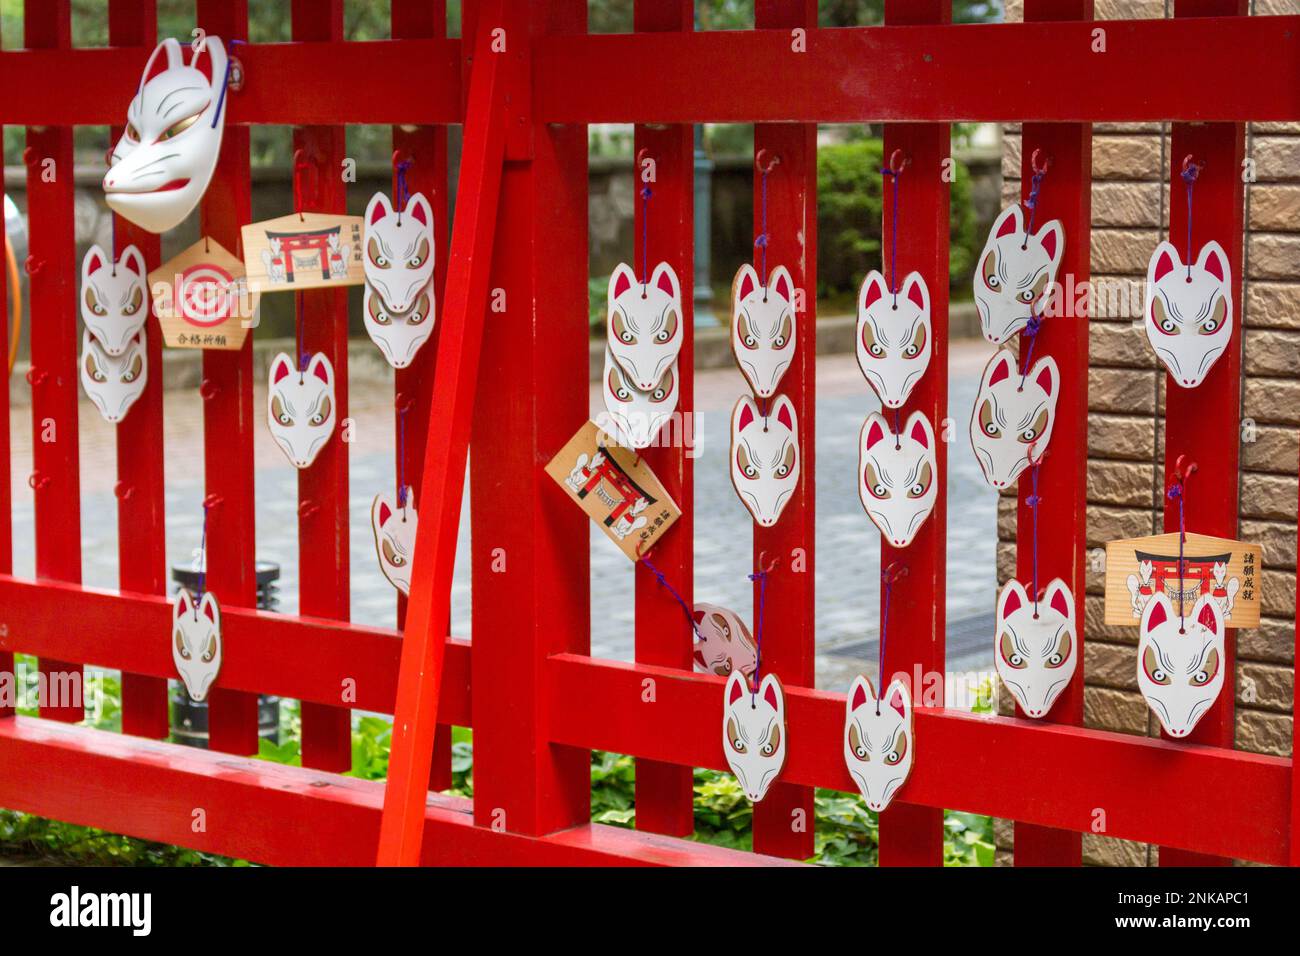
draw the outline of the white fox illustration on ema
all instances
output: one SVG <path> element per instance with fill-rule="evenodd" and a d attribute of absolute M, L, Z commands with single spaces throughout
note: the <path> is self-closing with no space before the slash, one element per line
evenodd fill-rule
<path fill-rule="evenodd" d="M 858 481 L 860 500 L 868 515 L 888 542 L 897 548 L 909 546 L 933 509 L 938 496 L 937 463 L 933 429 L 924 413 L 917 411 L 910 415 L 899 434 L 894 434 L 881 414 L 874 412 L 869 415 L 860 432 Z"/>
<path fill-rule="evenodd" d="M 288 354 L 280 353 L 272 360 L 268 391 L 268 421 L 273 437 L 290 462 L 300 469 L 310 467 L 333 433 L 336 417 L 333 368 L 324 352 L 312 355 L 305 370 L 299 372 Z"/>
<path fill-rule="evenodd" d="M 1046 222 L 1032 235 L 1028 233 L 1024 214 L 1018 202 L 1004 210 L 994 222 L 974 275 L 974 295 L 985 339 L 995 344 L 1002 344 L 1026 326 L 1031 318 L 1042 313 L 1061 261 L 1064 249 L 1064 230 L 1059 220 Z"/>
<path fill-rule="evenodd" d="M 276 283 L 285 282 L 287 278 L 287 272 L 283 249 L 282 239 L 275 237 L 268 237 L 269 249 L 262 250 L 261 257 L 269 281 Z"/>
<path fill-rule="evenodd" d="M 1174 738 L 1186 737 L 1215 702 L 1224 684 L 1225 647 L 1224 618 L 1218 602 L 1210 595 L 1201 596 L 1188 610 L 1186 618 L 1181 618 L 1176 607 L 1163 592 L 1157 592 L 1146 604 L 1140 625 L 1136 670 L 1139 689 L 1166 732 Z"/>
<path fill-rule="evenodd" d="M 891 294 L 882 274 L 874 269 L 866 277 L 859 292 L 856 348 L 858 363 L 865 377 L 886 408 L 901 408 L 928 367 L 932 352 L 929 290 L 921 274 L 913 271 L 904 279 L 897 298 Z"/>
<path fill-rule="evenodd" d="M 144 326 L 149 313 L 144 259 L 137 246 L 127 245 L 116 263 L 97 245 L 92 245 L 82 261 L 80 309 L 85 328 L 92 333 L 108 356 L 121 356 Z"/>
<path fill-rule="evenodd" d="M 846 698 L 844 753 L 846 767 L 870 809 L 879 812 L 885 810 L 908 779 L 914 760 L 912 701 L 905 683 L 897 679 L 891 682 L 883 697 L 878 699 L 869 678 L 860 674 L 853 682 Z"/>
<path fill-rule="evenodd" d="M 173 662 L 190 698 L 198 703 L 205 700 L 219 673 L 222 662 L 221 616 L 218 602 L 212 593 L 205 591 L 197 603 L 189 590 L 182 588 L 173 602 L 172 643 Z"/>
<path fill-rule="evenodd" d="M 1040 358 L 1024 376 L 1018 371 L 1016 358 L 1008 348 L 998 350 L 986 366 L 972 412 L 970 435 L 972 446 L 987 482 L 996 489 L 1008 487 L 1033 461 L 1039 461 L 1046 450 L 1051 437 L 1060 385 L 1059 371 L 1053 357 Z"/>
<path fill-rule="evenodd" d="M 182 45 L 171 37 L 156 46 L 145 67 L 139 88 L 128 108 L 125 129 L 110 155 L 110 167 L 102 181 L 109 208 L 151 232 L 162 233 L 180 224 L 197 205 L 208 186 L 219 155 L 225 117 L 223 90 L 227 66 L 227 54 L 220 38 L 208 36 L 186 64 Z"/>
<path fill-rule="evenodd" d="M 1069 683 L 1077 666 L 1077 641 L 1075 625 L 1075 601 L 1067 585 L 1059 577 L 1048 584 L 1041 601 L 1036 605 L 1021 583 L 1013 578 L 1005 585 L 998 600 L 995 657 L 995 664 L 998 674 L 1026 715 L 1033 718 L 1044 717 Z"/>
<path fill-rule="evenodd" d="M 410 197 L 403 211 L 395 211 L 387 195 L 379 191 L 369 200 L 364 219 L 365 226 L 363 267 L 367 284 L 381 296 L 391 313 L 407 313 L 425 290 L 432 301 L 433 291 L 430 284 L 434 269 L 434 222 L 432 208 L 423 193 L 416 193 Z"/>
<path fill-rule="evenodd" d="M 412 488 L 407 487 L 401 504 L 386 495 L 376 495 L 372 502 L 371 519 L 377 554 L 381 570 L 389 582 L 402 594 L 409 595 L 418 520 Z"/>
<path fill-rule="evenodd" d="M 796 326 L 794 285 L 789 272 L 783 265 L 771 270 L 765 287 L 752 266 L 747 263 L 742 265 L 733 280 L 732 325 L 732 349 L 738 365 L 753 391 L 759 398 L 770 398 L 775 395 L 778 384 L 794 359 L 796 348 Z"/>
<path fill-rule="evenodd" d="M 801 459 L 796 412 L 792 402 L 784 394 L 776 398 L 767 417 L 762 417 L 753 399 L 746 394 L 740 398 L 733 410 L 731 438 L 731 478 L 738 496 L 755 520 L 764 528 L 775 525 L 798 485 Z"/>
<path fill-rule="evenodd" d="M 675 364 L 683 342 L 681 289 L 677 275 L 667 262 L 661 262 L 654 269 L 646 285 L 639 281 L 630 266 L 621 262 L 611 274 L 608 287 L 607 328 L 608 347 L 634 388 L 649 393 L 657 386 L 667 369 Z"/>
<path fill-rule="evenodd" d="M 120 356 L 113 356 L 108 354 L 89 330 L 83 332 L 82 351 L 79 370 L 83 389 L 106 421 L 115 424 L 123 420 L 130 409 L 143 392 L 147 384 L 148 361 L 145 329 L 139 329 Z"/>
<path fill-rule="evenodd" d="M 1218 242 L 1210 241 L 1203 246 L 1194 264 L 1183 264 L 1175 246 L 1164 240 L 1157 247 L 1149 263 L 1144 324 L 1149 342 L 1176 385 L 1186 388 L 1196 387 L 1203 381 L 1215 362 L 1226 350 L 1231 338 L 1233 321 L 1231 272 L 1227 254 Z"/>
<path fill-rule="evenodd" d="M 723 747 L 728 765 L 750 802 L 760 802 L 779 775 L 784 765 L 787 747 L 783 688 L 778 678 L 772 674 L 765 675 L 755 692 L 751 692 L 750 683 L 740 671 L 733 669 L 724 688 Z"/>

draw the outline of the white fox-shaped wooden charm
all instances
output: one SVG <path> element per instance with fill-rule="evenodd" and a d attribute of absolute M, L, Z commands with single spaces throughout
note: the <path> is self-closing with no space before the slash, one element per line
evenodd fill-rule
<path fill-rule="evenodd" d="M 753 266 L 746 263 L 739 270 L 733 280 L 733 294 L 732 349 L 738 365 L 753 391 L 759 398 L 770 398 L 775 395 L 781 378 L 792 363 L 796 350 L 796 322 L 794 285 L 788 270 L 782 265 L 772 270 L 765 288 Z"/>
<path fill-rule="evenodd" d="M 1231 273 L 1227 255 L 1218 242 L 1210 241 L 1203 246 L 1195 263 L 1183 264 L 1176 248 L 1166 240 L 1158 245 L 1149 263 L 1144 324 L 1149 342 L 1176 385 L 1186 388 L 1197 387 L 1227 347 L 1232 335 L 1233 317 Z"/>
<path fill-rule="evenodd" d="M 1042 314 L 1061 261 L 1064 249 L 1064 230 L 1059 220 L 1046 222 L 1032 235 L 1028 233 L 1021 205 L 1017 202 L 1003 211 L 994 222 L 974 275 L 974 295 L 984 336 L 993 344 L 1002 344 L 1026 326 L 1032 317 Z"/>
<path fill-rule="evenodd" d="M 1037 719 L 1045 716 L 1073 677 L 1078 663 L 1074 597 L 1062 579 L 1054 579 L 1048 584 L 1042 599 L 1036 606 L 1021 583 L 1013 578 L 1003 588 L 997 605 L 995 663 L 998 674 L 1026 716 Z"/>
<path fill-rule="evenodd" d="M 865 377 L 886 408 L 901 408 L 929 366 L 932 349 L 931 335 L 930 296 L 924 278 L 917 271 L 906 275 L 897 297 L 891 294 L 882 274 L 873 270 L 866 277 L 859 292 L 856 351 L 859 365 Z"/>
<path fill-rule="evenodd" d="M 1218 601 L 1211 595 L 1202 595 L 1187 611 L 1186 618 L 1180 618 L 1178 610 L 1163 591 L 1158 591 L 1146 602 L 1140 624 L 1136 666 L 1139 689 L 1166 732 L 1175 739 L 1188 736 L 1217 699 L 1225 683 L 1225 647 L 1224 618 Z"/>
<path fill-rule="evenodd" d="M 611 274 L 608 290 L 607 321 L 607 344 L 614 358 L 624 371 L 632 387 L 643 392 L 651 392 L 657 387 L 666 371 L 675 364 L 683 341 L 681 287 L 675 272 L 667 262 L 661 262 L 654 269 L 647 283 L 643 285 L 628 264 L 620 263 Z"/>
<path fill-rule="evenodd" d="M 1050 440 L 1060 388 L 1060 377 L 1056 363 L 1050 356 L 1039 359 L 1024 376 L 1017 369 L 1017 361 L 1010 349 L 997 350 L 985 369 L 970 421 L 970 436 L 973 449 L 987 482 L 995 489 L 1007 488 L 1031 463 L 1041 460 Z"/>
<path fill-rule="evenodd" d="M 801 458 L 796 413 L 792 402 L 784 394 L 775 399 L 766 418 L 762 417 L 753 399 L 746 394 L 739 399 L 733 411 L 731 439 L 731 472 L 732 482 L 742 502 L 760 526 L 774 526 L 798 486 Z"/>
<path fill-rule="evenodd" d="M 403 594 L 409 594 L 418 520 L 412 488 L 407 487 L 401 506 L 387 495 L 376 495 L 372 503 L 371 517 L 377 555 L 381 570 L 390 583 Z"/>
<path fill-rule="evenodd" d="M 938 496 L 937 463 L 933 430 L 924 412 L 916 411 L 909 416 L 900 433 L 894 434 L 883 416 L 875 412 L 869 415 L 860 432 L 858 482 L 860 499 L 868 515 L 887 541 L 895 547 L 907 547 L 932 512 Z"/>
<path fill-rule="evenodd" d="M 87 252 L 82 262 L 80 309 L 85 328 L 95 337 L 106 354 L 118 358 L 128 349 L 136 335 L 143 330 L 149 313 L 144 259 L 137 246 L 127 245 L 116 264 L 98 245 L 94 245 Z"/>
<path fill-rule="evenodd" d="M 197 605 L 192 594 L 182 587 L 173 602 L 172 647 L 173 661 L 191 699 L 198 702 L 205 700 L 219 673 L 222 661 L 221 617 L 218 602 L 211 592 L 204 592 Z"/>
<path fill-rule="evenodd" d="M 914 760 L 912 704 L 909 692 L 902 680 L 895 680 L 889 686 L 883 699 L 878 700 L 871 681 L 861 674 L 854 681 L 847 696 L 844 738 L 844 753 L 847 768 L 870 809 L 878 812 L 885 810 L 907 780 Z"/>
<path fill-rule="evenodd" d="M 272 362 L 268 390 L 268 421 L 273 437 L 290 462 L 300 469 L 310 467 L 333 433 L 336 417 L 333 368 L 325 353 L 314 353 L 304 371 L 297 370 L 291 358 L 286 353 L 279 353 Z"/>
<path fill-rule="evenodd" d="M 782 770 L 786 754 L 786 733 L 783 689 L 778 678 L 772 674 L 765 675 L 755 694 L 751 691 L 747 679 L 738 671 L 733 670 L 725 685 L 723 725 L 723 748 L 729 766 L 750 802 L 760 802 Z"/>

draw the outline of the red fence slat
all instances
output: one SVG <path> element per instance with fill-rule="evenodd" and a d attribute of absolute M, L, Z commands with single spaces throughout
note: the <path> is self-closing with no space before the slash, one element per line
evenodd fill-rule
<path fill-rule="evenodd" d="M 28 128 L 26 148 L 28 220 L 31 224 L 28 261 L 33 435 L 33 472 L 28 483 L 35 489 L 36 577 L 72 582 L 81 581 L 81 543 L 78 417 L 79 379 L 77 368 L 80 343 L 77 330 L 73 154 L 72 129 L 57 127 Z M 69 48 L 71 44 L 70 0 L 54 0 L 46 4 L 24 6 L 25 40 L 33 48 Z M 81 703 L 50 706 L 50 698 L 76 700 L 81 666 L 48 659 L 41 664 L 48 680 L 40 707 L 41 716 L 72 723 L 83 719 Z"/>

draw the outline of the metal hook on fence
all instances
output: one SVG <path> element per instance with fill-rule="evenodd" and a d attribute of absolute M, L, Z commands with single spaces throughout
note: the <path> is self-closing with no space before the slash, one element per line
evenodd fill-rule
<path fill-rule="evenodd" d="M 758 172 L 763 175 L 769 175 L 775 167 L 780 164 L 782 158 L 777 154 L 772 154 L 765 148 L 761 148 L 757 153 L 755 159 L 755 166 Z"/>
<path fill-rule="evenodd" d="M 1181 175 L 1185 182 L 1194 182 L 1198 177 L 1205 165 L 1203 161 L 1197 161 L 1193 154 L 1188 153 L 1183 159 L 1181 165 Z"/>
<path fill-rule="evenodd" d="M 202 505 L 205 510 L 217 508 L 221 506 L 224 502 L 224 497 L 216 493 L 211 493 L 203 499 Z"/>
<path fill-rule="evenodd" d="M 303 221 L 303 173 L 307 171 L 315 171 L 315 161 L 308 157 L 303 149 L 299 148 L 293 153 L 293 178 L 295 211 Z M 312 199 L 315 201 L 318 183 L 313 182 Z"/>
<path fill-rule="evenodd" d="M 649 548 L 645 548 L 647 541 L 653 542 L 653 539 L 642 539 L 636 544 L 635 553 L 638 561 L 645 558 L 653 550 L 654 544 L 652 542 Z"/>
<path fill-rule="evenodd" d="M 38 370 L 35 366 L 28 369 L 25 377 L 30 386 L 36 387 L 43 383 L 48 378 L 48 373 L 43 370 Z"/>
<path fill-rule="evenodd" d="M 31 473 L 28 478 L 29 487 L 35 490 L 39 490 L 49 485 L 51 481 L 50 477 L 45 475 L 41 471 L 37 470 Z"/>
<path fill-rule="evenodd" d="M 128 483 L 120 480 L 114 485 L 114 495 L 119 501 L 126 502 L 133 496 L 135 490 L 134 485 Z"/>
<path fill-rule="evenodd" d="M 316 514 L 320 511 L 320 506 L 316 503 L 310 500 L 303 500 L 300 504 L 297 510 L 299 517 L 303 519 L 307 519 Z"/>
<path fill-rule="evenodd" d="M 1194 474 L 1198 471 L 1199 467 L 1197 463 L 1193 460 L 1189 460 L 1186 455 L 1180 454 L 1176 459 L 1173 471 L 1177 482 L 1184 483 Z"/>
<path fill-rule="evenodd" d="M 24 270 L 29 277 L 37 275 L 43 268 L 45 264 L 45 259 L 30 254 L 24 261 Z"/>
<path fill-rule="evenodd" d="M 201 381 L 198 391 L 201 398 L 206 401 L 211 401 L 220 391 L 220 387 L 214 383 L 211 379 L 206 378 Z"/>
<path fill-rule="evenodd" d="M 905 170 L 911 164 L 911 157 L 900 148 L 896 148 L 891 153 L 887 166 L 888 172 L 892 175 L 896 176 Z"/>
<path fill-rule="evenodd" d="M 909 572 L 908 566 L 900 561 L 897 560 L 892 562 L 881 571 L 881 580 L 884 585 L 892 585 L 901 579 L 907 576 Z"/>
<path fill-rule="evenodd" d="M 1035 148 L 1031 155 L 1030 164 L 1032 172 L 1037 175 L 1044 175 L 1048 170 L 1052 164 L 1052 157 L 1049 155 L 1044 155 L 1040 148 Z M 1040 158 L 1042 159 L 1041 165 Z"/>
<path fill-rule="evenodd" d="M 758 571 L 755 573 L 764 575 L 769 574 L 780 564 L 780 556 L 773 556 L 769 561 L 766 550 L 761 550 L 759 556 Z"/>

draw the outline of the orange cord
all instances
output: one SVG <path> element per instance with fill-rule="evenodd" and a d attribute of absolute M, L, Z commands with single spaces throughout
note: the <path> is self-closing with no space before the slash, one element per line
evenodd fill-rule
<path fill-rule="evenodd" d="M 12 294 L 10 312 L 10 320 L 11 326 L 8 361 L 8 374 L 12 374 L 16 359 L 18 345 L 21 332 L 22 314 L 22 302 L 21 287 L 18 267 L 11 243 L 6 234 L 5 241 L 5 249 L 9 286 Z"/>

